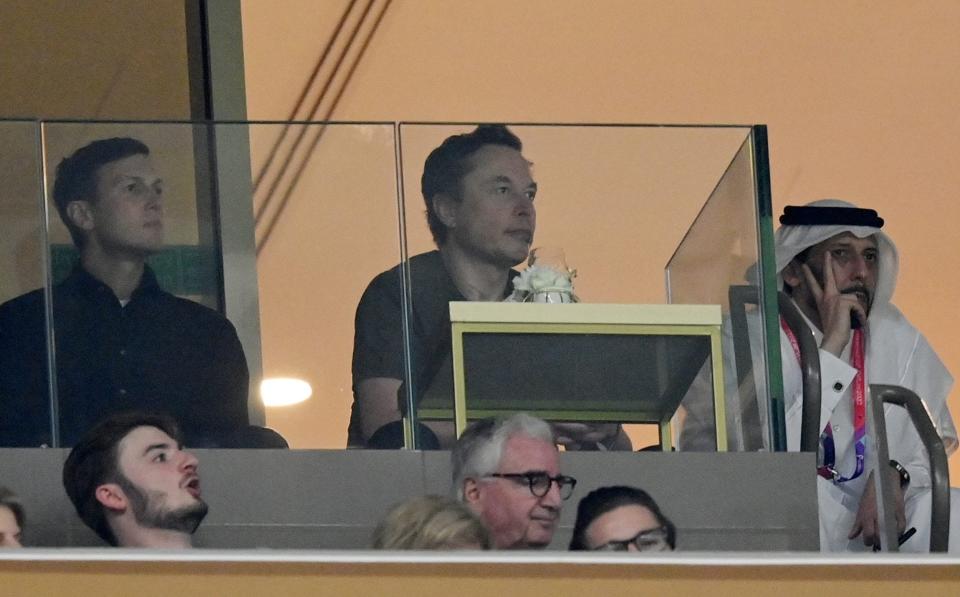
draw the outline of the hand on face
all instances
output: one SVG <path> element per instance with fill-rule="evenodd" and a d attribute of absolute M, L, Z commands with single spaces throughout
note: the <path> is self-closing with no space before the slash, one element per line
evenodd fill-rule
<path fill-rule="evenodd" d="M 802 273 L 815 303 L 824 337 L 821 347 L 836 356 L 840 355 L 848 342 L 850 335 L 852 318 L 856 317 L 862 325 L 866 323 L 867 313 L 865 305 L 869 300 L 866 290 L 854 291 L 846 288 L 847 292 L 842 292 L 837 286 L 833 265 L 833 258 L 830 251 L 825 251 L 823 258 L 823 286 L 821 286 L 813 272 L 807 263 L 801 264 Z"/>

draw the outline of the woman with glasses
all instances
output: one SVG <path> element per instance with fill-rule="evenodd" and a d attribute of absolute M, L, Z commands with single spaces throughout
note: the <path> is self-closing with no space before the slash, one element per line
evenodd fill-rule
<path fill-rule="evenodd" d="M 582 499 L 578 506 L 577 517 L 569 550 L 574 551 L 637 551 L 641 552 L 670 551 L 675 549 L 676 527 L 661 511 L 651 496 L 641 489 L 625 486 L 610 486 L 595 490 Z"/>

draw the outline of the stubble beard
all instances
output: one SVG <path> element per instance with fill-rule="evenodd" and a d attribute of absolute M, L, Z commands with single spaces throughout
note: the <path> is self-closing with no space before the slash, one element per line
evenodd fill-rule
<path fill-rule="evenodd" d="M 163 509 L 164 496 L 160 492 L 150 491 L 145 492 L 121 475 L 118 482 L 129 499 L 131 510 L 137 523 L 142 527 L 175 531 L 188 534 L 193 534 L 207 514 L 209 506 L 202 500 L 197 499 L 196 503 L 173 510 Z"/>

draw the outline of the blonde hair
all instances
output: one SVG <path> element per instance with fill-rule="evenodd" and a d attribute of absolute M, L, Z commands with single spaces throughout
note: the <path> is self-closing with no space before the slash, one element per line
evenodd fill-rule
<path fill-rule="evenodd" d="M 392 508 L 373 533 L 373 549 L 411 550 L 429 550 L 460 549 L 476 547 L 486 550 L 492 548 L 491 536 L 474 513 L 462 504 L 448 497 L 433 495 L 428 495 L 410 499 Z"/>

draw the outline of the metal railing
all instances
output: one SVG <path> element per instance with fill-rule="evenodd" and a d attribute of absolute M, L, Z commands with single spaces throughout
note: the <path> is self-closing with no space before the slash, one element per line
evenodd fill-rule
<path fill-rule="evenodd" d="M 946 552 L 948 548 L 950 513 L 950 491 L 949 470 L 945 446 L 920 397 L 911 390 L 899 386 L 876 384 L 871 384 L 870 389 L 871 399 L 878 402 L 900 406 L 905 408 L 929 456 L 930 462 L 931 492 L 930 552 Z M 885 419 L 881 409 L 877 409 L 880 413 L 878 424 L 885 424 Z"/>
<path fill-rule="evenodd" d="M 886 419 L 881 405 L 887 403 L 905 408 L 930 458 L 931 498 L 930 552 L 946 552 L 949 540 L 950 496 L 949 469 L 944 445 L 920 397 L 908 389 L 899 386 L 871 384 L 870 397 L 877 448 L 878 463 L 887 461 Z M 821 384 L 819 348 L 812 332 L 793 301 L 785 293 L 779 292 L 778 299 L 781 315 L 796 337 L 800 348 L 803 395 L 801 433 L 801 451 L 816 451 L 819 446 L 821 398 Z M 885 514 L 893 503 L 893 482 L 888 475 L 876 475 L 879 518 L 883 527 L 884 542 L 887 551 L 898 551 L 895 516 Z"/>

